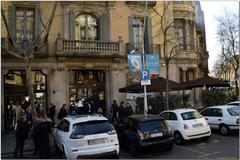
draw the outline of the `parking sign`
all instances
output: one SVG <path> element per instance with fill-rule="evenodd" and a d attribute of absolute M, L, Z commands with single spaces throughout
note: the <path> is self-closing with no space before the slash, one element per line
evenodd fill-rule
<path fill-rule="evenodd" d="M 149 71 L 147 70 L 142 70 L 141 75 L 141 85 L 151 85 L 150 76 Z"/>

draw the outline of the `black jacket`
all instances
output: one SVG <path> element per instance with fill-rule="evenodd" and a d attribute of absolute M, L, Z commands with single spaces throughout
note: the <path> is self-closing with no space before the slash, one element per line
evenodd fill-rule
<path fill-rule="evenodd" d="M 15 134 L 15 137 L 18 139 L 27 139 L 28 137 L 29 128 L 28 121 L 22 122 L 23 121 L 19 121 L 18 123 L 17 121 L 17 126 Z"/>

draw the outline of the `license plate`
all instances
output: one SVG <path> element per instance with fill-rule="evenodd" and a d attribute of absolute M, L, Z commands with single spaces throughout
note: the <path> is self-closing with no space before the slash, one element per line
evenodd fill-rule
<path fill-rule="evenodd" d="M 163 136 L 163 133 L 153 133 L 155 134 L 151 134 L 151 136 L 152 138 L 157 137 Z"/>
<path fill-rule="evenodd" d="M 91 145 L 101 144 L 106 142 L 106 138 L 102 138 L 100 139 L 96 139 L 88 140 L 88 144 Z"/>
<path fill-rule="evenodd" d="M 199 124 L 197 124 L 193 125 L 193 129 L 194 128 L 202 127 L 204 125 L 201 123 Z"/>

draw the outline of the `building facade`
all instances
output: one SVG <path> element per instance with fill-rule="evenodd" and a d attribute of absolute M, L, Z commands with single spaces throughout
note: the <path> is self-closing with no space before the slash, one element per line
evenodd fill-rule
<path fill-rule="evenodd" d="M 125 93 L 119 93 L 118 89 L 132 83 L 137 78 L 130 75 L 126 58 L 128 53 L 138 48 L 144 42 L 146 53 L 160 54 L 160 72 L 159 76 L 166 77 L 165 73 L 162 46 L 163 36 L 158 33 L 160 25 L 160 19 L 154 11 L 163 12 L 166 2 L 162 1 L 154 1 L 148 2 L 148 14 L 146 21 L 144 39 L 140 36 L 143 26 L 144 7 L 145 3 L 141 2 L 107 1 L 73 1 L 69 2 L 57 2 L 57 8 L 46 44 L 41 50 L 36 53 L 32 62 L 32 80 L 34 88 L 35 97 L 43 106 L 47 110 L 50 103 L 54 103 L 57 107 L 57 112 L 64 103 L 69 104 L 72 102 L 83 98 L 93 100 L 103 108 L 104 113 L 108 114 L 109 112 L 112 100 L 116 99 L 118 103 L 126 98 Z M 165 21 L 171 20 L 174 21 L 174 28 L 172 31 L 176 38 L 176 42 L 182 45 L 175 51 L 180 53 L 170 63 L 170 79 L 177 82 L 181 82 L 195 78 L 203 74 L 203 68 L 208 69 L 203 64 L 207 64 L 207 57 L 201 59 L 202 55 L 207 55 L 205 41 L 201 41 L 201 37 L 205 37 L 205 30 L 198 29 L 197 17 L 196 14 L 197 2 L 180 2 L 175 1 L 170 3 L 168 10 L 168 16 Z M 44 25 L 50 16 L 53 3 L 47 2 L 9 2 L 2 2 L 2 6 L 6 14 L 9 30 L 16 42 L 19 46 L 24 45 L 23 40 L 31 41 L 44 30 Z M 24 65 L 22 60 L 7 54 L 2 49 L 1 56 L 2 60 L 1 69 L 1 104 L 2 126 L 5 126 L 6 116 L 6 107 L 11 99 L 16 104 L 20 104 L 23 99 L 27 98 L 27 94 Z M 1 37 L 2 47 L 12 50 L 7 37 L 6 27 L 2 24 L 1 29 L 2 33 Z M 192 99 L 196 100 L 198 95 L 196 90 Z"/>

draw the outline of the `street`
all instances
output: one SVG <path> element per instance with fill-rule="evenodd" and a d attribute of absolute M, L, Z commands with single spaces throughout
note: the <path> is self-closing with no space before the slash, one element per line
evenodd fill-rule
<path fill-rule="evenodd" d="M 120 150 L 120 154 L 119 158 L 122 159 L 130 159 L 134 158 L 143 159 L 239 159 L 239 134 L 238 132 L 234 132 L 232 133 L 228 136 L 224 136 L 220 135 L 218 131 L 213 131 L 213 132 L 209 140 L 205 142 L 199 139 L 200 140 L 194 140 L 186 142 L 184 145 L 174 145 L 174 147 L 172 151 L 168 152 L 166 151 L 156 150 L 149 152 L 143 154 L 138 157 L 132 157 L 126 150 L 122 149 Z M 38 156 L 31 154 L 34 152 L 30 151 L 24 153 L 24 158 L 28 159 L 39 158 Z M 56 159 L 60 159 L 62 155 L 56 155 L 55 152 L 54 148 L 52 148 L 52 158 Z M 2 155 L 2 159 L 8 159 L 13 158 L 13 154 L 10 154 L 6 155 Z"/>

